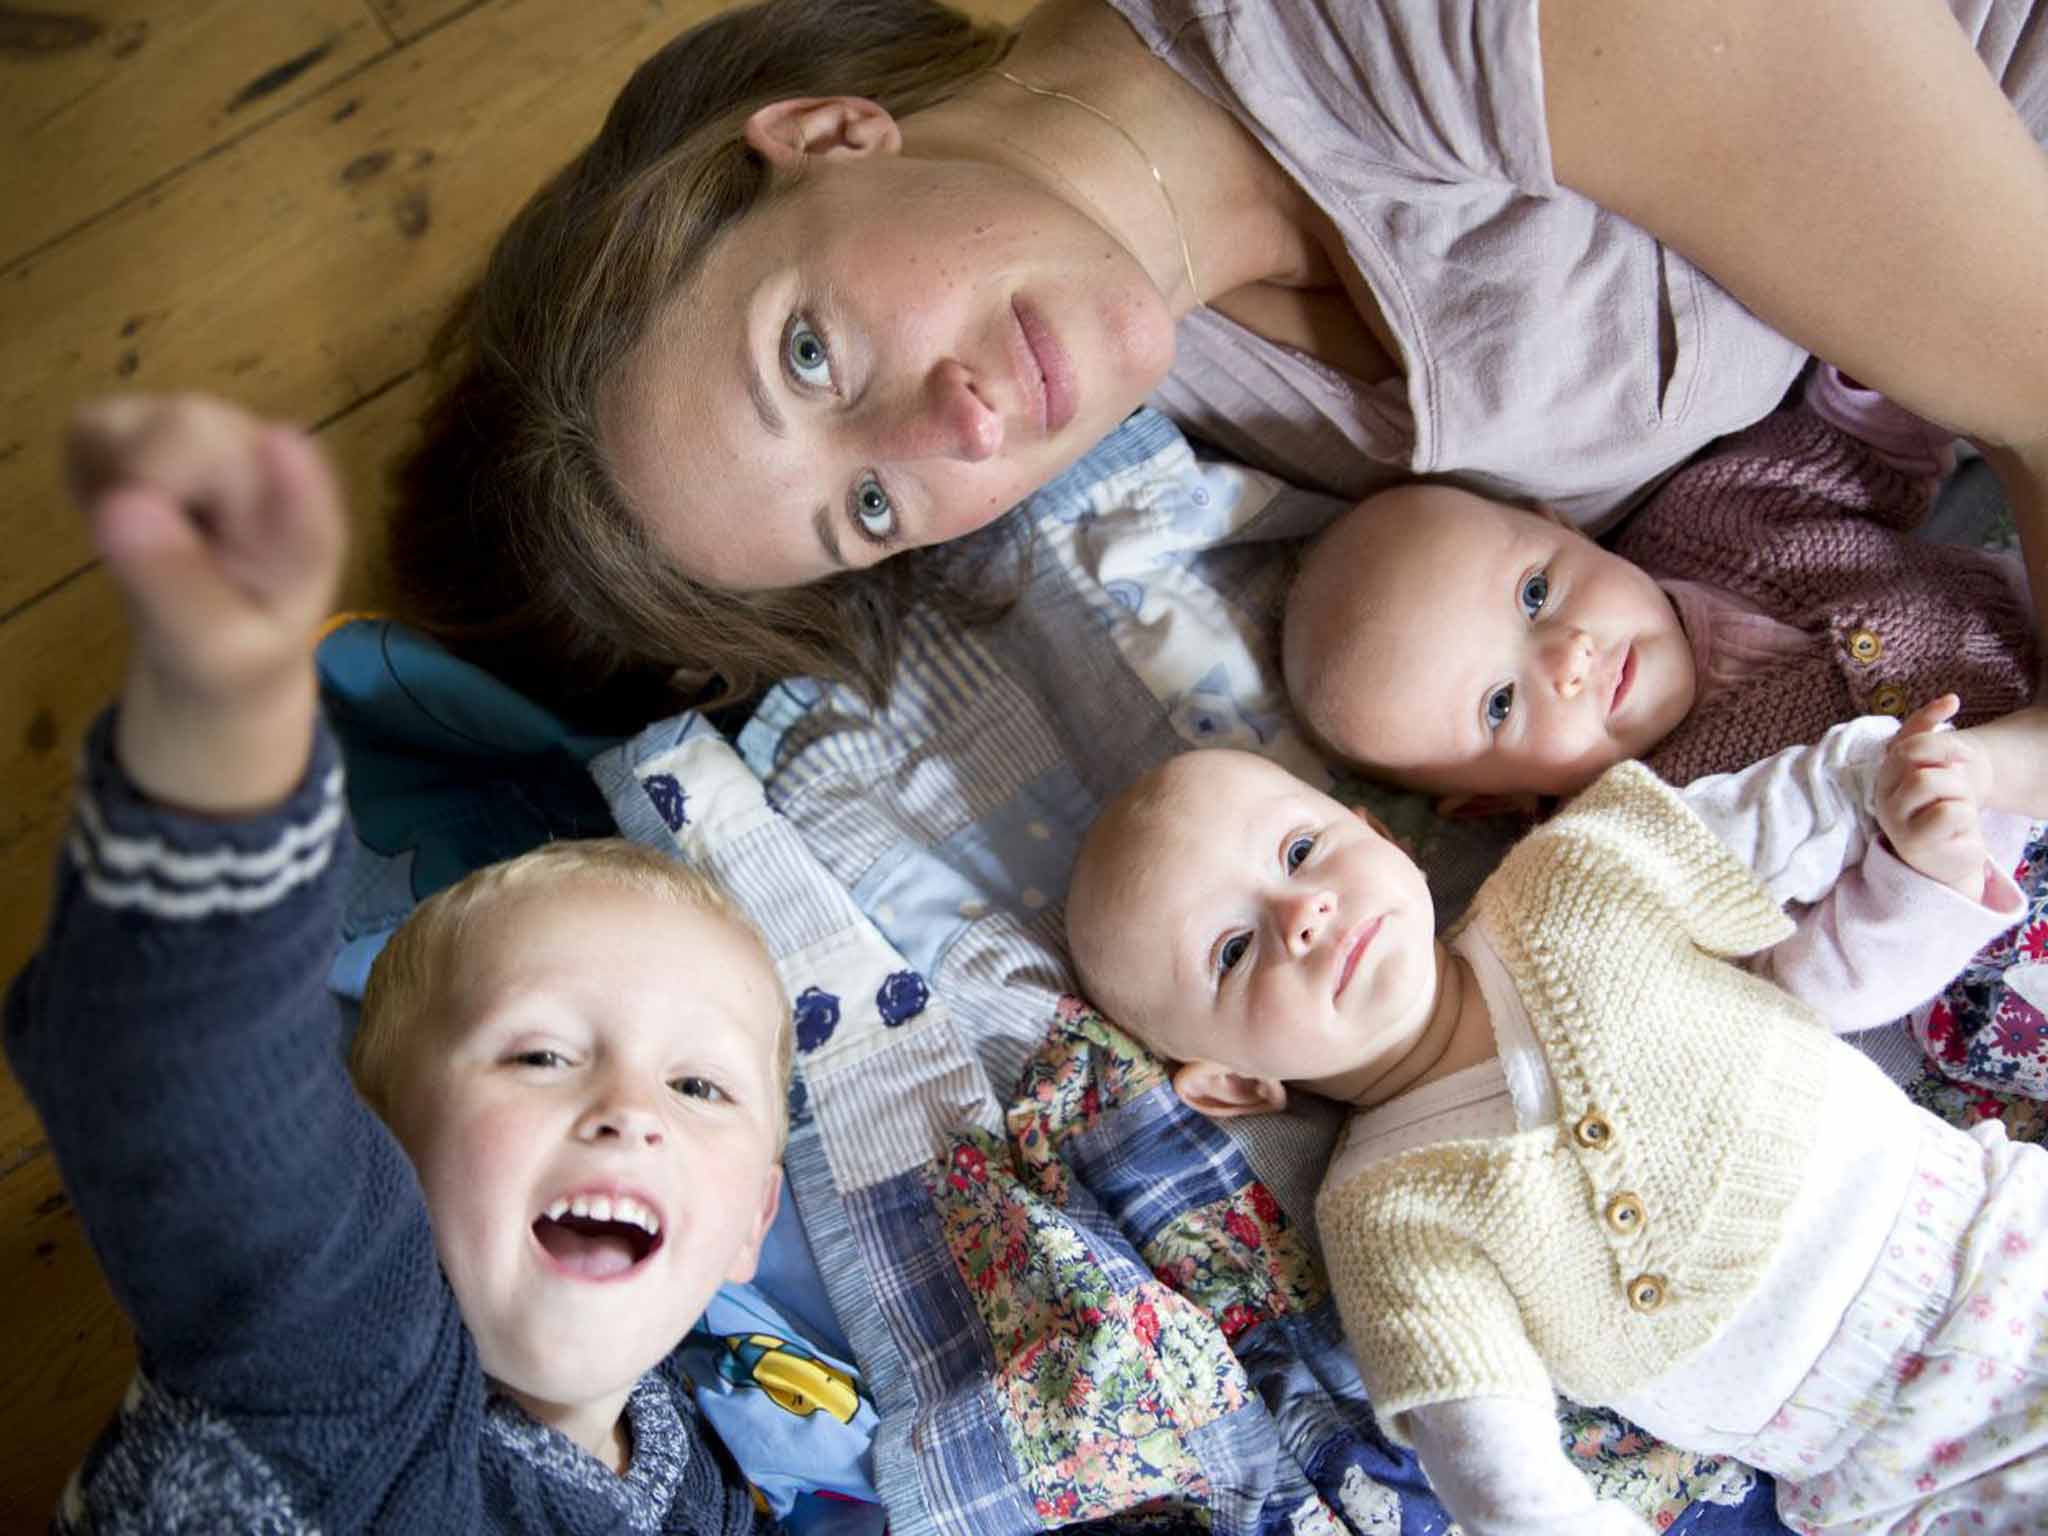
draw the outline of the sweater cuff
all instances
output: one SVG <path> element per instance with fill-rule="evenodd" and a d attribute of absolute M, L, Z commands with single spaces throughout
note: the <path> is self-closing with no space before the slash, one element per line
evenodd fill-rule
<path fill-rule="evenodd" d="M 249 915 L 269 909 L 318 876 L 331 864 L 346 817 L 340 755 L 323 717 L 317 722 L 306 771 L 284 804 L 254 817 L 214 818 L 165 807 L 142 794 L 121 767 L 114 749 L 115 708 L 109 708 L 93 723 L 84 743 L 66 855 L 88 899 L 105 908 L 134 909 L 160 921 L 194 921 L 218 915 Z"/>
<path fill-rule="evenodd" d="M 1807 406 L 1832 426 L 1866 444 L 1885 464 L 1901 473 L 1931 479 L 1949 473 L 1956 465 L 1955 432 L 1919 417 L 1876 391 L 1851 384 L 1834 366 L 1817 362 L 1806 388 Z"/>

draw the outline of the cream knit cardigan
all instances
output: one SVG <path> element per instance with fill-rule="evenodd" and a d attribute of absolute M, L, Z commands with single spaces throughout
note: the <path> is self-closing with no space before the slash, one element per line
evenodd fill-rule
<path fill-rule="evenodd" d="M 1810 1145 L 1809 1105 L 1818 1097 L 1833 1040 L 1800 1002 L 1728 961 L 1780 942 L 1792 927 L 1749 872 L 1669 788 L 1640 765 L 1625 761 L 1516 847 L 1478 893 L 1469 916 L 1492 937 L 1527 1008 L 1559 1097 L 1559 1123 L 1506 1137 L 1441 1143 L 1378 1161 L 1318 1195 L 1318 1222 L 1343 1321 L 1381 1425 L 1403 1441 L 1398 1415 L 1420 1405 L 1481 1395 L 1607 1403 L 1701 1347 L 1731 1318 L 1767 1268 Z"/>

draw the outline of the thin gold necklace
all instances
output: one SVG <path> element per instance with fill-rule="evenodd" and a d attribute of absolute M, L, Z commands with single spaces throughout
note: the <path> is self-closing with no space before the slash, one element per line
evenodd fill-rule
<path fill-rule="evenodd" d="M 1085 100 L 1063 91 L 1031 85 L 1002 68 L 994 72 L 1008 82 L 1031 94 L 1067 102 L 1099 118 L 1115 130 L 1145 162 L 1160 190 L 1168 208 L 1180 247 L 1192 301 L 1199 307 L 1202 303 L 1201 292 L 1194 270 L 1189 246 L 1176 204 L 1158 167 L 1132 134 L 1108 114 Z"/>

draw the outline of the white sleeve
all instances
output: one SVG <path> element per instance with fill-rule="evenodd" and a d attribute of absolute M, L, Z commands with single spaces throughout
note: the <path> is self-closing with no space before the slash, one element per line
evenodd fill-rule
<path fill-rule="evenodd" d="M 1653 1526 L 1626 1505 L 1599 1499 L 1587 1479 L 1564 1455 L 1555 1413 L 1528 1401 L 1503 1397 L 1474 1397 L 1416 1408 L 1405 1415 L 1405 1426 L 1432 1490 L 1467 1536 L 1648 1536 Z"/>
<path fill-rule="evenodd" d="M 1829 893 L 1843 873 L 1861 862 L 1867 848 L 1879 835 L 1874 816 L 1874 782 L 1886 745 L 1897 732 L 1898 721 L 1869 715 L 1831 728 L 1815 744 L 1788 748 L 1738 771 L 1698 779 L 1678 792 L 1689 806 L 1760 880 L 1778 902 L 1812 903 Z"/>
<path fill-rule="evenodd" d="M 1870 1028 L 1894 1020 L 1939 991 L 1981 947 L 2022 915 L 2025 901 L 2007 874 L 2024 844 L 2028 824 L 2021 818 L 1986 812 L 1984 827 L 1994 872 L 1981 905 L 1918 873 L 1898 859 L 1877 831 L 1874 810 L 1875 773 L 1898 723 L 1882 717 L 1867 717 L 1834 727 L 1812 746 L 1790 748 L 1738 772 L 1703 778 L 1679 793 L 1756 874 L 1779 902 L 1803 903 L 1792 938 L 1752 959 L 1750 967 L 1812 1006 L 1836 1033 Z"/>

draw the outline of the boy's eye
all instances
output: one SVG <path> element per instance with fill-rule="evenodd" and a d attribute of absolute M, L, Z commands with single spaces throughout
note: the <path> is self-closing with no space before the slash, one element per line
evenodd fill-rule
<path fill-rule="evenodd" d="M 1216 964 L 1218 976 L 1226 975 L 1240 963 L 1249 946 L 1249 936 L 1241 933 L 1233 935 L 1224 941 L 1217 953 Z"/>
<path fill-rule="evenodd" d="M 722 1088 L 708 1079 L 700 1076 L 683 1076 L 670 1081 L 669 1087 L 681 1097 L 701 1099 L 711 1102 L 720 1102 L 729 1098 Z"/>
<path fill-rule="evenodd" d="M 1514 697 L 1514 685 L 1510 683 L 1501 685 L 1488 695 L 1484 705 L 1484 717 L 1488 730 L 1498 730 L 1511 716 Z"/>
<path fill-rule="evenodd" d="M 1532 620 L 1541 613 L 1547 602 L 1549 593 L 1549 584 L 1547 572 L 1536 571 L 1524 578 L 1519 593 L 1519 601 L 1526 616 Z"/>
<path fill-rule="evenodd" d="M 1313 849 L 1315 841 L 1313 837 L 1304 835 L 1296 838 L 1287 846 L 1284 857 L 1285 866 L 1290 873 L 1299 868 Z"/>
<path fill-rule="evenodd" d="M 522 1066 L 540 1068 L 553 1068 L 567 1065 L 567 1058 L 557 1051 L 546 1048 L 536 1048 L 516 1053 L 511 1059 L 514 1064 Z"/>
<path fill-rule="evenodd" d="M 829 350 L 823 337 L 802 315 L 794 315 L 786 326 L 783 343 L 784 365 L 795 382 L 808 389 L 830 391 L 834 386 Z"/>

